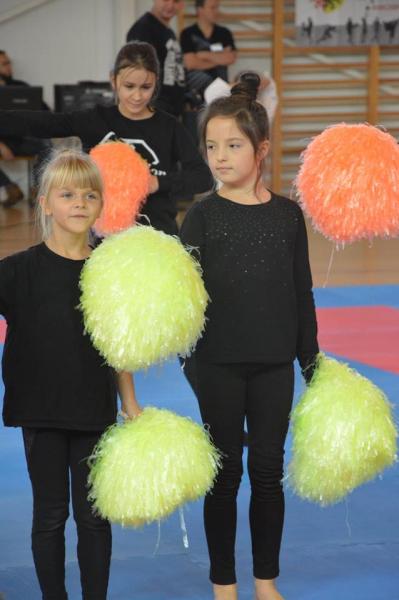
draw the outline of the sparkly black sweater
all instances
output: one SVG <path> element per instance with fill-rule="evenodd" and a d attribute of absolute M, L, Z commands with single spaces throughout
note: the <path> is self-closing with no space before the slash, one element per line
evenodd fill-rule
<path fill-rule="evenodd" d="M 180 235 L 184 244 L 198 248 L 205 285 L 211 300 L 208 306 L 205 333 L 197 344 L 196 356 L 201 360 L 224 363 L 241 362 L 257 362 L 275 364 L 290 362 L 297 357 L 306 378 L 306 368 L 313 362 L 318 351 L 317 328 L 308 253 L 307 233 L 301 209 L 296 203 L 286 198 L 272 194 L 270 201 L 264 204 L 246 205 L 233 202 L 213 193 L 192 207 L 185 218 Z"/>

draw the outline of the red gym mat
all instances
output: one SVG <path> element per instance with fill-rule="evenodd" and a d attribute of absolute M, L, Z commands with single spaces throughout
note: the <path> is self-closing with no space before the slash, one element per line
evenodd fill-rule
<path fill-rule="evenodd" d="M 319 341 L 321 349 L 332 354 L 362 363 L 394 373 L 399 373 L 399 309 L 383 306 L 373 306 L 369 307 L 360 306 L 356 307 L 326 308 L 317 309 L 319 329 Z M 5 338 L 6 324 L 5 320 L 0 320 L 0 343 L 3 343 Z"/>
<path fill-rule="evenodd" d="M 329 308 L 317 308 L 317 313 L 319 329 L 319 343 L 322 350 L 348 359 L 366 364 L 393 373 L 399 373 L 399 309 L 386 306 L 357 306 L 355 307 Z"/>

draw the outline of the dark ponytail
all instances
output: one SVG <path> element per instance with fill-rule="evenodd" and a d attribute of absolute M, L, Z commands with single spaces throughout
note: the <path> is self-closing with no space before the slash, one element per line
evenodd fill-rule
<path fill-rule="evenodd" d="M 240 96 L 244 102 L 246 100 L 250 102 L 256 101 L 257 96 L 260 84 L 260 78 L 258 74 L 249 70 L 248 72 L 242 72 L 239 76 L 236 82 L 233 86 L 231 90 L 231 96 Z"/>

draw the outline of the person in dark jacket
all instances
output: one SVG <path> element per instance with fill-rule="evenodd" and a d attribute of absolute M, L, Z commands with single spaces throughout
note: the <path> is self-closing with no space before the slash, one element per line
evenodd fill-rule
<path fill-rule="evenodd" d="M 77 550 L 83 599 L 106 600 L 111 553 L 111 528 L 109 523 L 93 513 L 91 505 L 87 498 L 88 458 L 105 429 L 116 421 L 117 388 L 121 397 L 123 414 L 132 419 L 142 411 L 136 401 L 132 375 L 124 372 L 117 373 L 106 364 L 85 333 L 82 315 L 78 309 L 80 294 L 79 282 L 81 271 L 92 250 L 89 244 L 89 231 L 102 209 L 102 180 L 97 167 L 86 154 L 65 150 L 54 158 L 44 171 L 39 192 L 43 242 L 0 261 L 0 312 L 7 320 L 7 330 L 2 362 L 2 370 L 5 390 L 3 412 L 4 426 L 22 428 L 28 470 L 33 492 L 32 548 L 36 571 L 44 600 L 66 600 L 65 577 L 65 548 L 64 531 L 69 512 L 69 499 L 71 494 L 74 518 L 77 526 L 78 542 Z"/>
<path fill-rule="evenodd" d="M 12 160 L 17 156 L 37 156 L 33 169 L 34 182 L 36 185 L 38 178 L 38 174 L 42 163 L 50 148 L 50 144 L 39 139 L 16 136 L 3 136 L 0 140 L 0 158 L 5 161 Z M 16 182 L 12 181 L 4 171 L 0 168 L 0 206 L 7 208 L 12 206 L 23 199 L 24 195 L 21 189 Z M 15 79 L 13 74 L 12 61 L 5 50 L 0 50 L 0 86 L 28 86 L 29 84 L 24 81 Z M 42 106 L 44 110 L 49 110 L 49 108 L 43 101 Z"/>
<path fill-rule="evenodd" d="M 152 9 L 137 20 L 128 31 L 127 41 L 133 41 L 138 40 L 150 43 L 155 49 L 160 65 L 160 90 L 156 103 L 157 107 L 178 117 L 182 115 L 183 111 L 185 92 L 185 75 L 181 48 L 174 32 L 169 25 L 171 20 L 183 6 L 183 0 L 153 0 Z"/>
<path fill-rule="evenodd" d="M 235 63 L 237 56 L 235 42 L 232 32 L 228 28 L 218 24 L 220 0 L 195 0 L 197 19 L 195 23 L 182 30 L 180 40 L 186 72 L 187 86 L 191 93 L 193 99 L 196 99 L 199 104 L 204 104 L 204 91 L 216 78 L 220 78 L 228 82 L 228 66 Z"/>
<path fill-rule="evenodd" d="M 94 108 L 66 113 L 49 113 L 41 111 L 0 111 L 0 134 L 27 134 L 46 138 L 74 136 L 80 137 L 85 151 L 102 142 L 115 139 L 120 139 L 132 145 L 149 164 L 151 172 L 150 195 L 140 212 L 147 217 L 142 221 L 169 234 L 176 234 L 178 230 L 175 218 L 177 213 L 176 199 L 191 198 L 193 194 L 204 192 L 212 188 L 213 182 L 209 169 L 200 155 L 189 133 L 176 118 L 154 106 L 159 85 L 159 65 L 153 46 L 144 42 L 132 42 L 123 46 L 116 57 L 112 78 L 116 99 L 116 106 Z"/>
<path fill-rule="evenodd" d="M 282 486 L 284 447 L 293 397 L 294 376 L 293 361 L 298 358 L 306 381 L 311 379 L 318 351 L 317 329 L 305 223 L 300 207 L 295 202 L 269 191 L 262 180 L 263 163 L 269 148 L 267 115 L 263 106 L 255 100 L 261 79 L 255 73 L 245 73 L 232 89 L 231 96 L 217 99 L 206 108 L 200 123 L 200 141 L 213 174 L 221 184 L 220 189 L 193 205 L 185 217 L 180 234 L 181 240 L 198 254 L 207 291 L 211 299 L 207 309 L 205 330 L 190 360 L 188 375 L 196 392 L 203 422 L 207 424 L 214 443 L 222 452 L 223 464 L 212 490 L 205 498 L 204 517 L 210 560 L 210 575 L 216 600 L 238 600 L 235 567 L 236 500 L 243 469 L 242 462 L 244 421 L 248 429 L 248 470 L 251 487 L 251 496 L 249 513 L 252 544 L 255 600 L 283 600 L 274 583 L 279 571 L 279 556 L 284 516 L 284 498 Z"/>

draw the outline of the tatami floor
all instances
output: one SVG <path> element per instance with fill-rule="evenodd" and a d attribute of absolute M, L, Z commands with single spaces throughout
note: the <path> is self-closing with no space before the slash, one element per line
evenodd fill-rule
<path fill-rule="evenodd" d="M 314 283 L 315 287 L 353 285 L 399 284 L 399 239 L 376 239 L 371 242 L 367 241 L 356 242 L 341 249 L 336 249 L 333 244 L 318 233 L 313 232 L 309 226 L 309 240 L 311 261 Z M 22 202 L 7 210 L 0 206 L 0 257 L 17 251 L 35 243 L 38 239 L 35 223 L 35 213 L 26 202 Z M 332 264 L 329 268 L 332 253 Z"/>
<path fill-rule="evenodd" d="M 341 503 L 325 508 L 301 500 L 288 490 L 286 494 L 286 519 L 281 558 L 280 589 L 286 600 L 399 600 L 399 468 L 395 466 L 374 481 L 360 487 Z M 348 363 L 383 389 L 393 406 L 397 423 L 399 416 L 399 239 L 357 243 L 340 250 L 334 250 L 331 266 L 332 245 L 309 228 L 310 245 L 319 328 L 319 341 L 323 351 Z M 109 600 L 212 600 L 208 577 L 208 559 L 202 524 L 201 501 L 184 508 L 190 547 L 184 548 L 177 512 L 161 525 L 160 536 L 156 524 L 137 530 L 113 528 L 114 540 Z M 0 598 L 8 600 L 39 600 L 41 596 L 36 579 L 30 550 L 31 492 L 27 475 L 20 430 L 0 426 Z M 197 403 L 175 360 L 164 366 L 136 375 L 138 397 L 142 404 L 162 406 L 199 420 Z M 23 203 L 11 209 L 0 209 L 0 256 L 25 248 L 37 240 L 32 211 Z M 253 600 L 250 541 L 248 531 L 248 504 L 250 492 L 248 477 L 244 474 L 238 500 L 237 560 L 240 600 Z M 67 529 L 67 584 L 70 600 L 80 600 L 80 588 L 74 522 L 70 518 Z M 295 396 L 296 402 L 304 387 L 298 372 Z M 289 433 L 286 446 L 286 458 L 290 461 L 292 440 Z M 6 323 L 0 320 L 0 356 Z"/>

